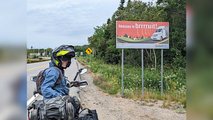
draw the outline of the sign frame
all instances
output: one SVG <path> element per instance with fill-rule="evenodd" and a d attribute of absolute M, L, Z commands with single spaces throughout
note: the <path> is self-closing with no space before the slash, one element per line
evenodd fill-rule
<path fill-rule="evenodd" d="M 116 21 L 116 48 L 127 49 L 169 49 L 169 22 L 156 22 L 138 21 Z M 157 32 L 160 31 L 162 32 Z"/>

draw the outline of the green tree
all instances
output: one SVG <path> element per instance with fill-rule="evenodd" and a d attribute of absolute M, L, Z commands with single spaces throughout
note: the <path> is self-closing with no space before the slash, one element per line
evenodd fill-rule
<path fill-rule="evenodd" d="M 121 0 L 120 2 L 120 6 L 119 9 L 124 9 L 124 6 L 125 0 Z"/>

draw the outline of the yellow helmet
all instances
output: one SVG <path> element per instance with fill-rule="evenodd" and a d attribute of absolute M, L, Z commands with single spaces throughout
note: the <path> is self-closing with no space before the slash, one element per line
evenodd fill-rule
<path fill-rule="evenodd" d="M 54 50 L 53 49 L 51 60 L 54 65 L 59 67 L 63 67 L 60 65 L 62 65 L 62 61 L 68 60 L 69 61 L 67 66 L 65 67 L 69 67 L 71 63 L 71 58 L 75 57 L 75 55 L 74 46 L 70 45 L 61 45 L 61 46 L 57 48 Z"/>

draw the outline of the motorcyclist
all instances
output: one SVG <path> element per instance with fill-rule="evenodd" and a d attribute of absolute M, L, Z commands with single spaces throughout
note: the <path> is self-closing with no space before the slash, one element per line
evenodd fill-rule
<path fill-rule="evenodd" d="M 71 59 L 76 56 L 75 55 L 74 47 L 70 45 L 61 45 L 61 46 L 57 48 L 52 52 L 51 61 L 49 64 L 49 67 L 44 73 L 45 78 L 41 86 L 41 92 L 45 100 L 46 99 L 50 99 L 59 96 L 69 95 L 69 89 L 67 86 L 67 82 L 64 75 L 64 69 L 65 69 L 70 66 L 71 62 Z M 60 79 L 62 80 L 57 80 Z"/>

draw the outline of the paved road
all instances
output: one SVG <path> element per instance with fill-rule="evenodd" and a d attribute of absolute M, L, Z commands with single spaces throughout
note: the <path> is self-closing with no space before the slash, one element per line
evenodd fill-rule
<path fill-rule="evenodd" d="M 47 62 L 41 62 L 37 63 L 27 64 L 27 98 L 28 100 L 33 97 L 33 91 L 34 91 L 36 87 L 34 82 L 30 80 L 30 77 L 35 76 L 42 70 L 48 67 L 50 61 L 45 61 Z M 76 60 L 74 59 L 72 59 L 72 63 L 69 68 L 68 67 L 65 71 L 65 77 L 66 75 L 71 82 L 73 80 L 75 75 L 78 70 L 78 66 Z M 70 90 L 70 94 L 72 95 L 76 95 L 76 93 L 80 90 L 77 88 L 71 88 Z M 78 76 L 77 81 L 79 78 Z"/>
<path fill-rule="evenodd" d="M 42 70 L 48 67 L 49 61 L 45 61 L 47 62 L 41 62 L 37 63 L 27 64 L 27 97 L 28 101 L 33 95 L 33 92 L 35 89 L 36 88 L 35 83 L 30 80 L 30 77 L 35 76 Z"/>

